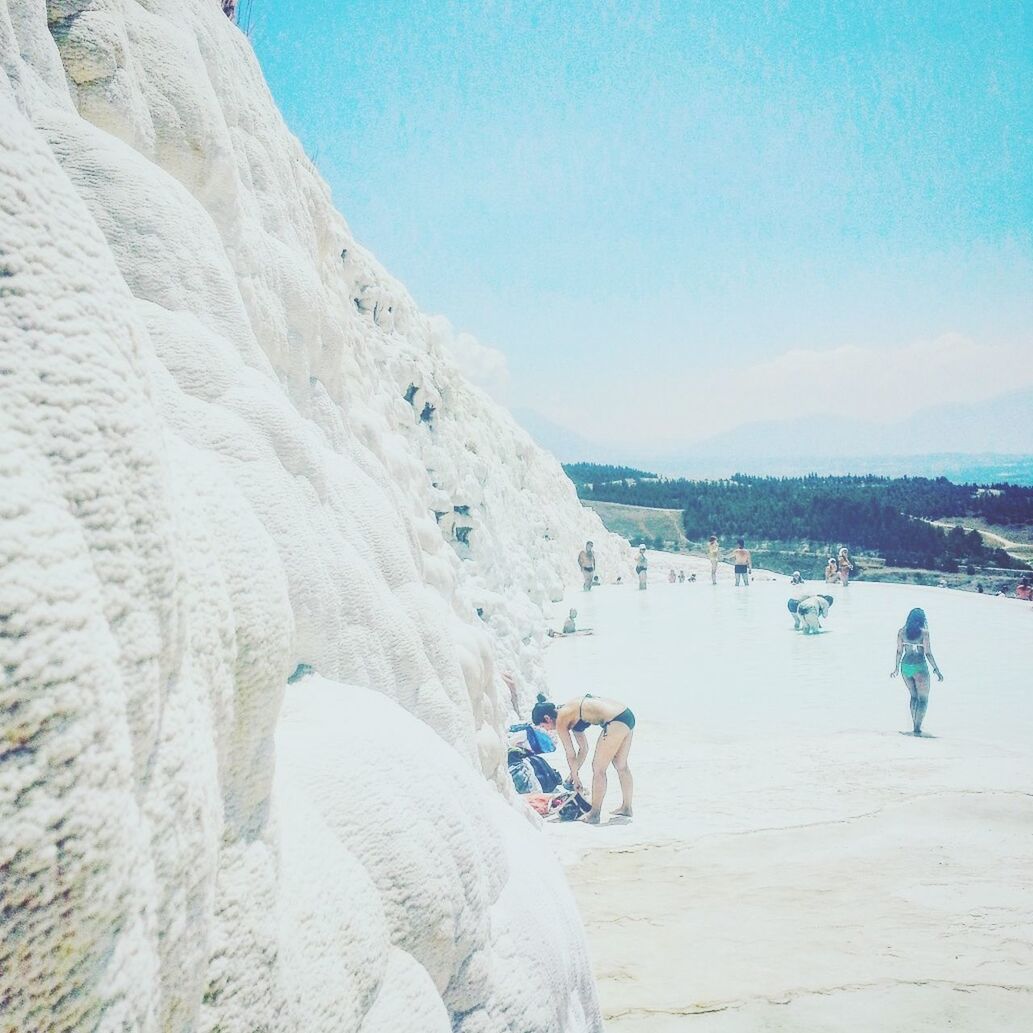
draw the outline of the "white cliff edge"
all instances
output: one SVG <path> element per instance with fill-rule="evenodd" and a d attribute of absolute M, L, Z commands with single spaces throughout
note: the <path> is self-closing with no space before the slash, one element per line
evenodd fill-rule
<path fill-rule="evenodd" d="M 602 1028 L 578 919 L 561 872 L 507 788 L 499 731 L 513 709 L 507 673 L 524 708 L 542 682 L 543 607 L 578 576 L 573 558 L 587 537 L 596 539 L 602 571 L 624 570 L 627 553 L 579 503 L 558 465 L 455 368 L 432 322 L 352 237 L 322 182 L 277 113 L 248 43 L 210 0 L 0 0 L 0 808 L 0 1029 L 45 1033 L 61 1030 L 568 1033 Z M 319 673 L 284 686 L 301 662 Z"/>

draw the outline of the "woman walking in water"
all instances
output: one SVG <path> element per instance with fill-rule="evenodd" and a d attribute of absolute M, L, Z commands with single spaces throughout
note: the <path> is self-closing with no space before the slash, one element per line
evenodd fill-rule
<path fill-rule="evenodd" d="M 922 724 L 927 708 L 930 689 L 930 662 L 938 681 L 943 682 L 943 676 L 932 653 L 926 615 L 920 607 L 910 610 L 904 625 L 898 632 L 895 666 L 890 677 L 902 676 L 910 694 L 910 710 L 913 723 L 913 735 L 922 736 Z"/>
<path fill-rule="evenodd" d="M 712 584 L 717 584 L 717 572 L 720 555 L 720 547 L 716 535 L 710 535 L 707 546 L 707 553 L 710 564 Z"/>
<path fill-rule="evenodd" d="M 591 811 L 581 820 L 598 825 L 607 786 L 606 768 L 612 764 L 618 775 L 622 792 L 622 805 L 613 815 L 632 817 L 633 778 L 628 763 L 635 721 L 632 711 L 619 702 L 587 694 L 579 699 L 557 706 L 540 694 L 531 714 L 533 724 L 548 730 L 556 730 L 564 749 L 570 770 L 570 780 L 575 790 L 581 791 L 580 771 L 589 750 L 585 730 L 594 724 L 601 728 L 592 760 L 592 780 Z"/>

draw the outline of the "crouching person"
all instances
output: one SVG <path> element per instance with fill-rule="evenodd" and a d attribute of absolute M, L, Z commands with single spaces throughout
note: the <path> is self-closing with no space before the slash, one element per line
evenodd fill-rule
<path fill-rule="evenodd" d="M 799 601 L 794 618 L 797 623 L 797 627 L 807 633 L 816 633 L 822 630 L 821 620 L 827 617 L 831 606 L 834 600 L 831 595 L 811 595 Z"/>

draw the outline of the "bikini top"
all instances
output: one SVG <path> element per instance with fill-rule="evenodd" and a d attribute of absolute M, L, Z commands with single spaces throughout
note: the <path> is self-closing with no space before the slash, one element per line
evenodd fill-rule
<path fill-rule="evenodd" d="M 908 639 L 905 634 L 902 638 L 902 643 L 906 652 L 915 654 L 919 654 L 924 656 L 925 648 L 924 644 L 921 640 L 915 641 Z"/>
<path fill-rule="evenodd" d="M 579 719 L 572 727 L 572 731 L 577 732 L 583 732 L 591 726 L 592 722 L 583 719 L 583 705 L 586 698 L 593 698 L 591 694 L 586 694 L 582 698 L 579 707 Z"/>

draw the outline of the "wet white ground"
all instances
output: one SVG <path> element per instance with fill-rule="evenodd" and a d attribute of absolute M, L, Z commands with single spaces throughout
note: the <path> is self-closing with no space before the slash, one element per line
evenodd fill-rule
<path fill-rule="evenodd" d="M 917 1030 L 1033 1029 L 1033 692 L 1033 606 L 944 590 L 858 583 L 829 591 L 837 597 L 823 635 L 808 637 L 793 632 L 784 578 L 736 590 L 724 570 L 720 583 L 608 587 L 569 599 L 595 635 L 555 641 L 548 654 L 550 680 L 557 702 L 591 692 L 625 701 L 638 716 L 631 761 L 636 780 L 636 819 L 629 825 L 550 828 L 582 908 L 609 1030 Z M 905 687 L 891 678 L 897 629 L 912 605 L 927 609 L 934 651 L 947 680 L 934 684 L 925 730 L 937 738 L 901 736 L 910 726 Z M 606 809 L 620 802 L 613 776 Z"/>

